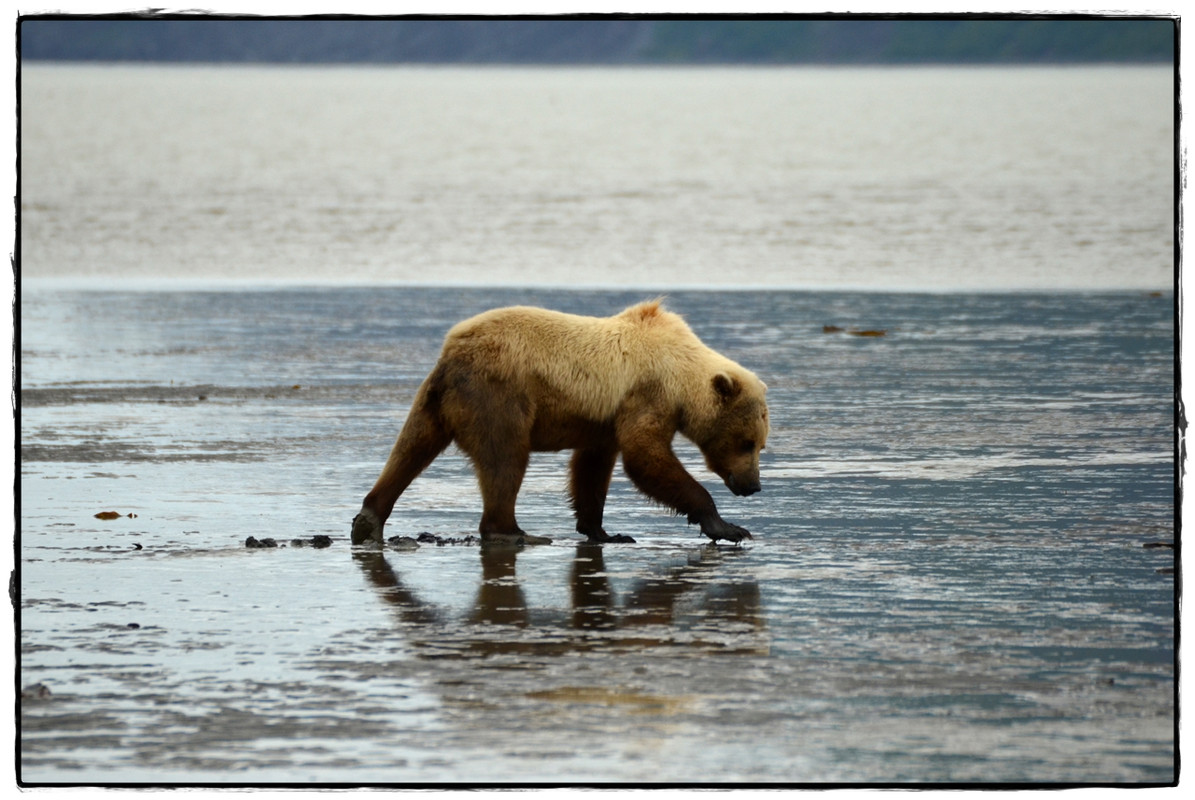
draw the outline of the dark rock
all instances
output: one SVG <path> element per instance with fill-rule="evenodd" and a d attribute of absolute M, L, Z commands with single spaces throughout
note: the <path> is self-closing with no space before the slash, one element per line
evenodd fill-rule
<path fill-rule="evenodd" d="M 48 698 L 52 695 L 50 690 L 44 683 L 35 683 L 21 690 L 21 700 L 39 700 Z"/>
<path fill-rule="evenodd" d="M 317 535 L 309 539 L 299 539 L 297 538 L 290 540 L 290 546 L 298 548 L 309 546 L 319 549 L 330 547 L 332 543 L 331 537 L 324 535 Z"/>
<path fill-rule="evenodd" d="M 260 548 L 275 548 L 278 546 L 276 540 L 269 538 L 264 538 L 259 540 L 251 536 L 246 539 L 245 547 L 253 549 Z"/>
<path fill-rule="evenodd" d="M 394 536 L 387 540 L 387 545 L 392 548 L 398 550 L 413 550 L 418 549 L 419 545 L 418 541 L 410 537 L 402 536 Z"/>

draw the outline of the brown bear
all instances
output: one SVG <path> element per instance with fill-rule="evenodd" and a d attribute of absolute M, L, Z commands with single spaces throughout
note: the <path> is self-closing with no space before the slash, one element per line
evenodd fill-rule
<path fill-rule="evenodd" d="M 381 542 L 383 527 L 402 491 L 453 441 L 472 461 L 484 500 L 480 528 L 482 540 L 535 541 L 520 529 L 515 518 L 516 499 L 532 451 L 572 450 L 570 488 L 577 530 L 593 541 L 634 541 L 628 537 L 610 537 L 603 528 L 603 509 L 615 462 L 621 456 L 626 474 L 643 494 L 696 524 L 711 540 L 741 541 L 749 531 L 722 519 L 709 492 L 684 469 L 670 445 L 677 431 L 698 445 L 708 465 L 736 496 L 759 492 L 759 455 L 770 433 L 764 383 L 751 372 L 704 345 L 679 315 L 665 310 L 658 300 L 637 304 L 610 318 L 594 318 L 529 307 L 493 309 L 455 325 L 447 334 L 438 363 L 419 388 L 406 421 L 381 474 L 352 524 L 352 543 Z"/>

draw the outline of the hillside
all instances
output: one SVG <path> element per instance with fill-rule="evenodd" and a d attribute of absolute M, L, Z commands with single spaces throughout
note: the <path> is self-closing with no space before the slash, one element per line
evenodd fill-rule
<path fill-rule="evenodd" d="M 317 63 L 742 64 L 852 64 L 1172 62 L 1175 51 L 1176 21 L 1162 18 L 936 18 L 707 19 L 618 17 L 547 19 L 322 19 L 132 18 L 88 18 L 27 17 L 18 22 L 20 55 L 27 60 L 110 61 Z"/>

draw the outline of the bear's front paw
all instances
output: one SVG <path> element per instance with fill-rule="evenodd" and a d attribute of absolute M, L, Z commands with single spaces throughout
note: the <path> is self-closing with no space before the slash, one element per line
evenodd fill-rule
<path fill-rule="evenodd" d="M 718 516 L 703 519 L 700 524 L 702 532 L 715 542 L 722 539 L 737 543 L 745 538 L 749 539 L 753 538 L 746 529 L 725 521 Z"/>

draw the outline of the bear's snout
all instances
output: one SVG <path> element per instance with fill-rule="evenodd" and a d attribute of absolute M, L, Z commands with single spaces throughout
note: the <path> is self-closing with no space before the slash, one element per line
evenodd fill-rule
<path fill-rule="evenodd" d="M 758 492 L 762 489 L 758 477 L 752 477 L 745 479 L 736 478 L 733 474 L 726 478 L 725 483 L 732 493 L 738 496 L 749 496 Z"/>

